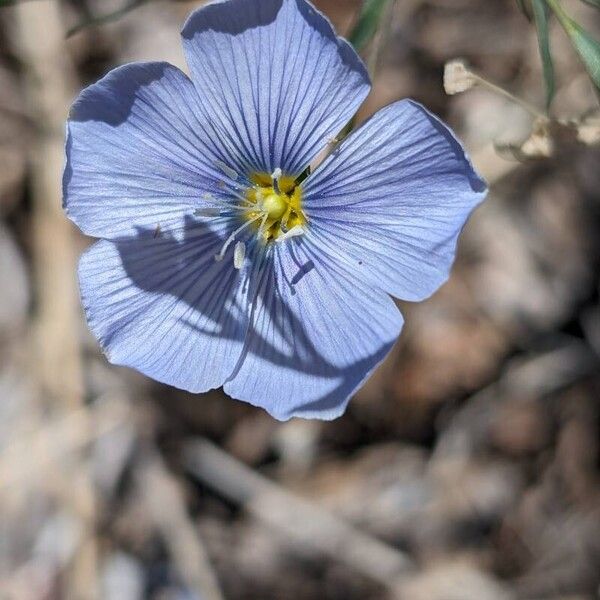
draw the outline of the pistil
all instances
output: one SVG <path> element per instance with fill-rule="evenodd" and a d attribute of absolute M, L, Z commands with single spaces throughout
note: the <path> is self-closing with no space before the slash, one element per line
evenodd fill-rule
<path fill-rule="evenodd" d="M 219 261 L 223 259 L 230 245 L 235 241 L 233 260 L 235 269 L 241 269 L 244 263 L 246 254 L 246 242 L 235 239 L 250 226 L 256 227 L 256 235 L 260 243 L 281 242 L 305 233 L 306 218 L 301 208 L 302 190 L 292 177 L 284 176 L 281 169 L 277 167 L 271 175 L 258 173 L 251 177 L 253 184 L 240 199 L 240 203 L 232 206 L 235 200 L 224 200 L 211 199 L 213 203 L 221 206 L 209 206 L 196 211 L 197 216 L 212 216 L 222 207 L 222 210 L 232 209 L 244 216 L 244 222 L 229 235 L 215 256 L 215 260 Z"/>

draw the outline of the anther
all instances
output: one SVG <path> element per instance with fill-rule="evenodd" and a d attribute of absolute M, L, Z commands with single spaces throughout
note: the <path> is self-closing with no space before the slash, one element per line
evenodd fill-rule
<path fill-rule="evenodd" d="M 227 250 L 230 245 L 235 239 L 238 234 L 260 218 L 262 217 L 259 215 L 248 221 L 239 227 L 231 233 L 222 246 L 219 252 L 215 256 L 215 260 L 218 262 L 222 260 Z"/>
<path fill-rule="evenodd" d="M 195 209 L 194 214 L 195 216 L 208 217 L 212 217 L 219 216 L 221 212 L 222 211 L 218 208 L 213 208 L 210 207 L 206 208 Z"/>
<path fill-rule="evenodd" d="M 279 187 L 278 181 L 282 176 L 282 172 L 281 168 L 277 167 L 273 172 L 271 176 L 273 183 L 273 187 L 276 193 L 279 194 L 281 193 Z"/>
<path fill-rule="evenodd" d="M 245 256 L 245 243 L 241 241 L 238 241 L 235 246 L 234 251 L 234 268 L 238 270 L 242 268 L 244 262 Z"/>
<path fill-rule="evenodd" d="M 215 160 L 215 164 L 222 172 L 235 182 L 238 178 L 238 175 L 236 171 L 227 165 L 223 162 L 219 160 Z"/>

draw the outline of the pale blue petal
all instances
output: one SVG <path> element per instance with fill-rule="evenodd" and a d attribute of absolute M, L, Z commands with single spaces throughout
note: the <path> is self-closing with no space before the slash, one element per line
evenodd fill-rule
<path fill-rule="evenodd" d="M 252 310 L 248 335 L 240 363 L 233 376 L 224 386 L 225 391 L 233 397 L 264 408 L 273 416 L 281 420 L 296 416 L 307 418 L 333 419 L 343 412 L 350 397 L 389 352 L 402 327 L 402 317 L 389 296 L 358 281 L 344 268 L 339 266 L 327 253 L 308 241 L 294 239 L 290 243 L 273 245 L 262 269 Z"/>
<path fill-rule="evenodd" d="M 405 300 L 421 300 L 432 294 L 447 279 L 454 260 L 458 236 L 471 212 L 485 197 L 486 185 L 474 170 L 462 146 L 447 127 L 417 103 L 405 100 L 384 108 L 350 136 L 304 183 L 304 206 L 309 222 L 310 235 L 344 262 L 362 280 Z"/>
<path fill-rule="evenodd" d="M 154 235 L 152 231 L 140 231 L 138 237 L 122 240 L 97 242 L 82 255 L 79 268 L 81 295 L 89 326 L 112 363 L 132 367 L 157 380 L 193 392 L 201 392 L 220 386 L 233 370 L 240 355 L 247 326 L 247 304 L 243 282 L 244 273 L 234 269 L 231 261 L 216 262 L 214 257 L 230 227 L 226 222 L 210 226 L 187 219 L 181 228 Z"/>
<path fill-rule="evenodd" d="M 202 99 L 201 111 L 210 135 L 249 160 L 249 169 L 272 173 L 276 167 L 291 175 L 299 174 L 326 144 L 352 117 L 368 93 L 370 86 L 368 75 L 360 59 L 348 43 L 337 37 L 327 19 L 305 0 L 230 0 L 211 4 L 192 13 L 183 30 L 184 47 L 194 82 Z"/>
<path fill-rule="evenodd" d="M 135 233 L 137 227 L 166 226 L 203 205 L 205 194 L 225 195 L 236 185 L 218 166 L 220 160 L 232 168 L 236 167 L 223 149 L 210 143 L 196 117 L 198 100 L 196 89 L 185 75 L 176 68 L 165 63 L 135 63 L 115 69 L 100 81 L 84 90 L 72 107 L 67 125 L 66 165 L 63 183 L 65 208 L 68 215 L 84 233 L 99 237 L 116 238 Z"/>

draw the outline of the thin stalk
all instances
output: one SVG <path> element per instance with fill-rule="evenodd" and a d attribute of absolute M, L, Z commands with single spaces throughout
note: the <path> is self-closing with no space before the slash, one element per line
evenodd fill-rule
<path fill-rule="evenodd" d="M 524 100 L 514 95 L 503 88 L 487 80 L 474 72 L 471 72 L 472 77 L 477 81 L 477 83 L 487 88 L 495 93 L 504 97 L 519 105 L 529 113 L 536 118 L 547 120 L 548 117 L 541 111 L 531 104 Z"/>

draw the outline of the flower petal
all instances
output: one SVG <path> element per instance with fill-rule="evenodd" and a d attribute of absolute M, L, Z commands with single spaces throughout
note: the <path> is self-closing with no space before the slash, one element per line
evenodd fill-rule
<path fill-rule="evenodd" d="M 463 148 L 447 127 L 416 102 L 405 100 L 393 104 L 380 111 L 346 140 L 304 184 L 304 206 L 310 225 L 310 234 L 348 264 L 365 281 L 405 300 L 421 300 L 432 294 L 447 279 L 454 260 L 458 236 L 470 213 L 485 197 L 486 185 L 474 170 Z"/>
<path fill-rule="evenodd" d="M 165 63 L 134 63 L 114 70 L 100 81 L 84 90 L 73 105 L 67 125 L 67 159 L 63 182 L 65 208 L 69 217 L 87 234 L 99 237 L 118 238 L 135 232 L 137 227 L 156 227 L 159 222 L 166 227 L 172 219 L 179 219 L 184 211 L 190 212 L 202 205 L 202 194 L 209 192 L 222 195 L 232 183 L 218 167 L 219 161 L 231 162 L 216 146 L 212 146 L 202 134 L 203 129 L 195 117 L 198 95 L 191 81 L 177 68 Z"/>
<path fill-rule="evenodd" d="M 205 121 L 212 128 L 210 135 L 249 160 L 248 169 L 270 173 L 280 167 L 285 174 L 298 175 L 327 143 L 328 139 L 333 138 L 352 117 L 368 93 L 370 85 L 365 67 L 349 44 L 336 36 L 329 21 L 305 0 L 229 0 L 211 4 L 192 13 L 183 30 L 184 47 L 194 82 L 203 100 L 201 109 Z"/>
<path fill-rule="evenodd" d="M 374 291 L 360 282 L 314 245 L 297 238 L 284 244 L 276 244 L 269 250 L 272 254 L 265 262 L 254 303 L 246 346 L 239 365 L 231 378 L 224 386 L 225 391 L 233 397 L 264 408 L 273 416 L 281 420 L 296 416 L 307 418 L 333 419 L 343 412 L 350 397 L 388 353 L 402 327 L 402 317 L 389 296 L 381 291 Z"/>
<path fill-rule="evenodd" d="M 113 241 L 99 241 L 85 252 L 80 260 L 79 273 L 82 299 L 89 325 L 112 363 L 132 367 L 155 379 L 192 392 L 200 392 L 220 386 L 231 373 L 239 358 L 247 325 L 247 308 L 242 284 L 244 274 L 234 268 L 230 261 L 216 262 L 214 256 L 229 228 L 225 223 L 214 229 L 188 219 L 182 229 L 163 232 L 156 237 L 150 232 L 140 232 L 139 237 Z"/>

